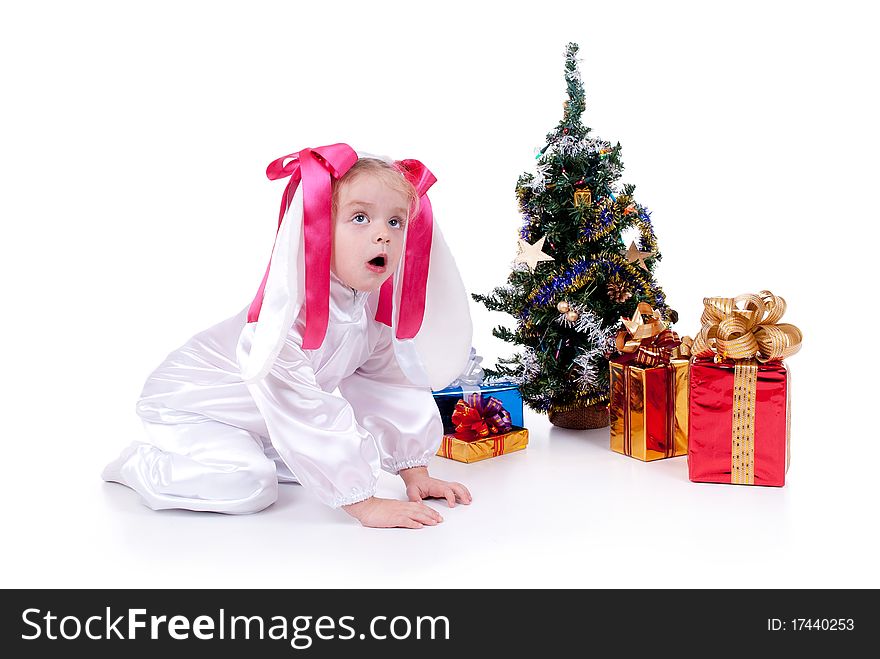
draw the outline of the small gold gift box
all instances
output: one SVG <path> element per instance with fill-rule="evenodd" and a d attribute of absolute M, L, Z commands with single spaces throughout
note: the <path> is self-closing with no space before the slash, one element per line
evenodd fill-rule
<path fill-rule="evenodd" d="M 685 359 L 672 359 L 669 364 L 650 368 L 610 361 L 611 385 L 611 398 L 609 407 L 611 434 L 611 450 L 645 461 L 649 461 L 688 454 L 688 393 L 689 361 Z"/>
<path fill-rule="evenodd" d="M 621 318 L 624 327 L 618 333 L 614 341 L 620 355 L 610 360 L 610 397 L 609 410 L 612 450 L 645 461 L 649 461 L 688 454 L 688 400 L 689 360 L 683 357 L 688 357 L 693 340 L 688 337 L 680 338 L 661 318 L 660 313 L 644 302 L 639 302 L 631 319 Z"/>
<path fill-rule="evenodd" d="M 444 435 L 442 442 L 436 455 L 466 463 L 474 462 L 524 449 L 528 443 L 528 429 L 515 427 L 511 431 L 503 434 L 489 436 L 485 438 L 469 441 L 461 439 L 452 434 Z"/>

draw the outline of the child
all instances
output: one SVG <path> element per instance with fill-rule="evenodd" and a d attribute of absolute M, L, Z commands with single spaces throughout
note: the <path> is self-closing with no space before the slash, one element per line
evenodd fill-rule
<path fill-rule="evenodd" d="M 419 161 L 392 162 L 359 156 L 345 143 L 301 151 L 272 162 L 266 172 L 270 179 L 291 177 L 283 197 L 276 244 L 265 276 L 251 307 L 197 335 L 167 357 L 147 381 L 137 408 L 149 438 L 132 444 L 103 471 L 102 478 L 134 488 L 152 509 L 178 508 L 229 513 L 253 513 L 276 501 L 278 482 L 298 482 L 329 506 L 343 509 L 366 526 L 419 528 L 443 521 L 439 513 L 421 502 L 424 497 L 446 498 L 449 506 L 472 501 L 466 487 L 430 477 L 426 466 L 442 439 L 442 425 L 431 391 L 451 382 L 466 364 L 472 336 L 467 297 L 454 261 L 434 221 L 427 190 L 436 179 Z M 379 468 L 402 476 L 409 502 L 374 497 Z"/>

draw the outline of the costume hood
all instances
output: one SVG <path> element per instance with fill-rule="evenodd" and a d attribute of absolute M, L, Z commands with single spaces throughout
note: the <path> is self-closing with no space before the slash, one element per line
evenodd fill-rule
<path fill-rule="evenodd" d="M 358 154 L 345 143 L 303 150 L 272 161 L 266 171 L 271 181 L 289 177 L 279 211 L 279 225 L 271 259 L 258 291 L 248 311 L 248 323 L 243 331 L 252 334 L 248 349 L 237 355 L 244 380 L 256 383 L 269 372 L 301 310 L 305 307 L 305 330 L 301 341 L 304 351 L 322 347 L 329 316 L 332 183 L 342 177 L 358 159 Z M 413 184 L 419 196 L 419 214 L 405 224 L 403 255 L 395 273 L 372 296 L 377 296 L 375 320 L 391 327 L 394 352 L 402 372 L 414 385 L 442 389 L 459 375 L 467 362 L 471 346 L 472 330 L 467 294 L 453 257 L 438 227 L 427 192 L 437 179 L 419 160 L 392 161 L 394 166 Z"/>

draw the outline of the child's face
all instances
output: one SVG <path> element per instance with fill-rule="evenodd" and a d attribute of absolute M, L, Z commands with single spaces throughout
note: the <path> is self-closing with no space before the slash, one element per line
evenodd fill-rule
<path fill-rule="evenodd" d="M 404 228 L 408 213 L 409 201 L 405 194 L 391 188 L 374 175 L 363 174 L 346 183 L 339 191 L 336 215 L 333 219 L 331 269 L 346 285 L 359 291 L 370 292 L 377 290 L 396 270 L 403 248 Z"/>

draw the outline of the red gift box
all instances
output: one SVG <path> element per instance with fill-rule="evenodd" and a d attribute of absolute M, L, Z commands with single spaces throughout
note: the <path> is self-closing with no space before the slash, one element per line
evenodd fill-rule
<path fill-rule="evenodd" d="M 789 462 L 790 380 L 786 367 L 780 360 L 764 364 L 727 361 L 716 363 L 710 358 L 698 358 L 692 362 L 690 371 L 689 406 L 688 459 L 690 481 L 771 486 L 783 486 Z M 737 396 L 737 378 L 748 386 L 750 378 L 754 378 L 754 401 L 742 400 L 743 395 Z M 749 368 L 754 369 L 751 374 L 741 372 Z"/>
<path fill-rule="evenodd" d="M 692 481 L 750 485 L 783 486 L 789 462 L 790 392 L 790 375 L 782 361 L 800 350 L 802 333 L 795 325 L 779 322 L 786 308 L 785 299 L 766 290 L 756 294 L 746 294 L 731 298 L 718 297 L 704 298 L 701 331 L 694 340 L 689 389 L 689 476 Z"/>

